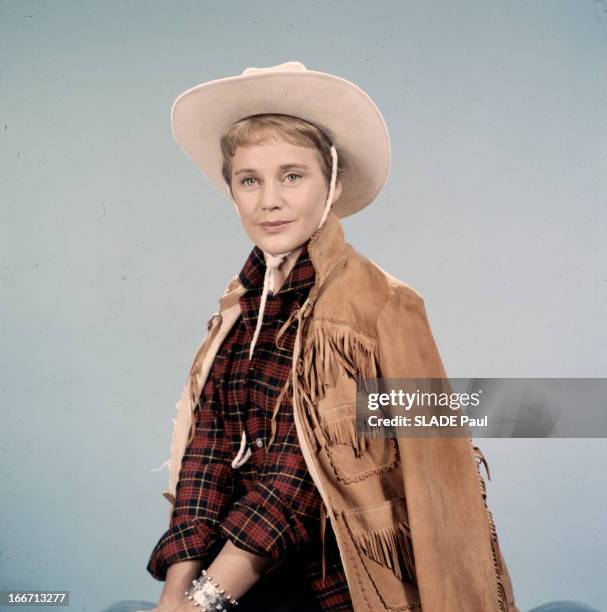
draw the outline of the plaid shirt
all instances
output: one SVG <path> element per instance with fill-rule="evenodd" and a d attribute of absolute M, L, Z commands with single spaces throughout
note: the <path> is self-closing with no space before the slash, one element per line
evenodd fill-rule
<path fill-rule="evenodd" d="M 323 586 L 321 566 L 320 512 L 321 498 L 308 472 L 299 444 L 292 412 L 292 398 L 290 386 L 282 401 L 276 420 L 276 436 L 270 447 L 271 421 L 277 397 L 290 375 L 297 320 L 293 320 L 276 345 L 276 334 L 292 312 L 302 304 L 314 283 L 315 273 L 306 244 L 293 268 L 276 295 L 268 293 L 262 325 L 251 361 L 247 356 L 257 320 L 266 266 L 262 251 L 257 247 L 252 250 L 238 278 L 248 291 L 239 299 L 242 312 L 217 353 L 195 413 L 195 434 L 183 457 L 170 528 L 161 538 L 152 552 L 147 569 L 156 579 L 165 580 L 168 566 L 179 561 L 196 558 L 210 563 L 228 538 L 238 547 L 255 554 L 272 558 L 271 573 L 287 559 L 301 565 L 302 572 L 324 610 L 352 611 L 352 605 L 338 548 L 329 520 L 325 536 L 326 576 Z M 248 461 L 236 471 L 230 465 L 239 450 L 243 429 L 252 453 Z"/>

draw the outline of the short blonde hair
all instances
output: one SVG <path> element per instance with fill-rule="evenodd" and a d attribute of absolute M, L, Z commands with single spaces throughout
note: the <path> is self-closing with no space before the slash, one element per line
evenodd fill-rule
<path fill-rule="evenodd" d="M 233 124 L 221 137 L 220 144 L 223 156 L 222 173 L 227 184 L 231 187 L 232 165 L 232 159 L 238 146 L 244 146 L 258 144 L 272 137 L 297 145 L 316 149 L 320 155 L 322 172 L 330 185 L 332 162 L 330 148 L 332 143 L 328 135 L 313 124 L 300 118 L 288 115 L 268 113 L 248 116 Z M 339 178 L 345 166 L 342 156 L 336 146 L 338 157 L 337 179 Z"/>

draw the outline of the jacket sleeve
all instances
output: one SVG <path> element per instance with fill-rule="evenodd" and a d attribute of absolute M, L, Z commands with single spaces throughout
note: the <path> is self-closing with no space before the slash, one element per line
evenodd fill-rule
<path fill-rule="evenodd" d="M 253 488 L 233 504 L 230 512 L 221 525 L 224 535 L 238 547 L 254 554 L 271 557 L 276 565 L 296 550 L 300 549 L 311 541 L 313 531 L 319 529 L 320 498 L 308 472 L 298 442 L 294 423 L 279 427 L 275 441 L 269 449 L 265 464 L 268 468 Z"/>
<path fill-rule="evenodd" d="M 397 439 L 404 479 L 407 508 L 413 546 L 417 579 L 423 609 L 445 612 L 472 610 L 517 612 L 509 575 L 500 550 L 492 518 L 485 501 L 484 488 L 470 438 L 465 436 L 425 438 L 403 435 Z M 377 328 L 379 343 L 379 375 L 384 378 L 401 379 L 447 378 L 430 328 L 423 300 L 415 291 L 403 285 L 395 287 L 378 315 Z"/>
<path fill-rule="evenodd" d="M 168 567 L 173 563 L 191 559 L 212 560 L 224 542 L 218 527 L 229 510 L 234 492 L 234 482 L 231 465 L 231 450 L 217 406 L 212 377 L 209 377 L 201 402 L 195 413 L 195 430 L 194 435 L 183 456 L 176 492 L 176 497 L 169 528 L 158 541 L 149 559 L 147 570 L 156 580 L 165 580 Z"/>

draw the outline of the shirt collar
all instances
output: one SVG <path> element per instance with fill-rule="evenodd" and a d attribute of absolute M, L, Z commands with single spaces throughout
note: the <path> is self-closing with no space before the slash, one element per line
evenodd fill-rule
<path fill-rule="evenodd" d="M 312 286 L 315 279 L 315 269 L 310 258 L 308 250 L 308 242 L 306 242 L 295 264 L 276 295 Z M 264 256 L 262 250 L 256 245 L 250 253 L 238 277 L 241 284 L 249 291 L 256 289 L 262 290 L 266 266 Z"/>

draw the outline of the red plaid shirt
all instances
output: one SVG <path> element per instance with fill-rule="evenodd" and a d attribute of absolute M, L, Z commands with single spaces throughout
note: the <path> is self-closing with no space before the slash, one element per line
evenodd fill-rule
<path fill-rule="evenodd" d="M 165 580 L 168 566 L 179 561 L 196 558 L 210 563 L 228 538 L 241 549 L 273 559 L 272 571 L 287 560 L 298 564 L 323 609 L 335 611 L 352 611 L 352 605 L 338 548 L 329 521 L 325 536 L 326 578 L 323 586 L 321 566 L 320 511 L 321 498 L 308 472 L 299 444 L 293 417 L 291 387 L 283 399 L 276 420 L 276 437 L 268 450 L 267 445 L 271 435 L 271 419 L 277 397 L 290 375 L 297 320 L 293 320 L 276 345 L 276 334 L 292 312 L 304 302 L 316 277 L 306 244 L 293 268 L 276 295 L 268 294 L 260 333 L 250 362 L 248 354 L 257 320 L 266 266 L 262 251 L 257 247 L 252 250 L 239 276 L 247 291 L 240 299 L 242 312 L 217 353 L 195 413 L 195 435 L 183 457 L 170 528 L 161 538 L 152 552 L 147 569 L 156 579 Z M 235 471 L 230 463 L 239 451 L 243 428 L 252 454 L 248 461 Z"/>

